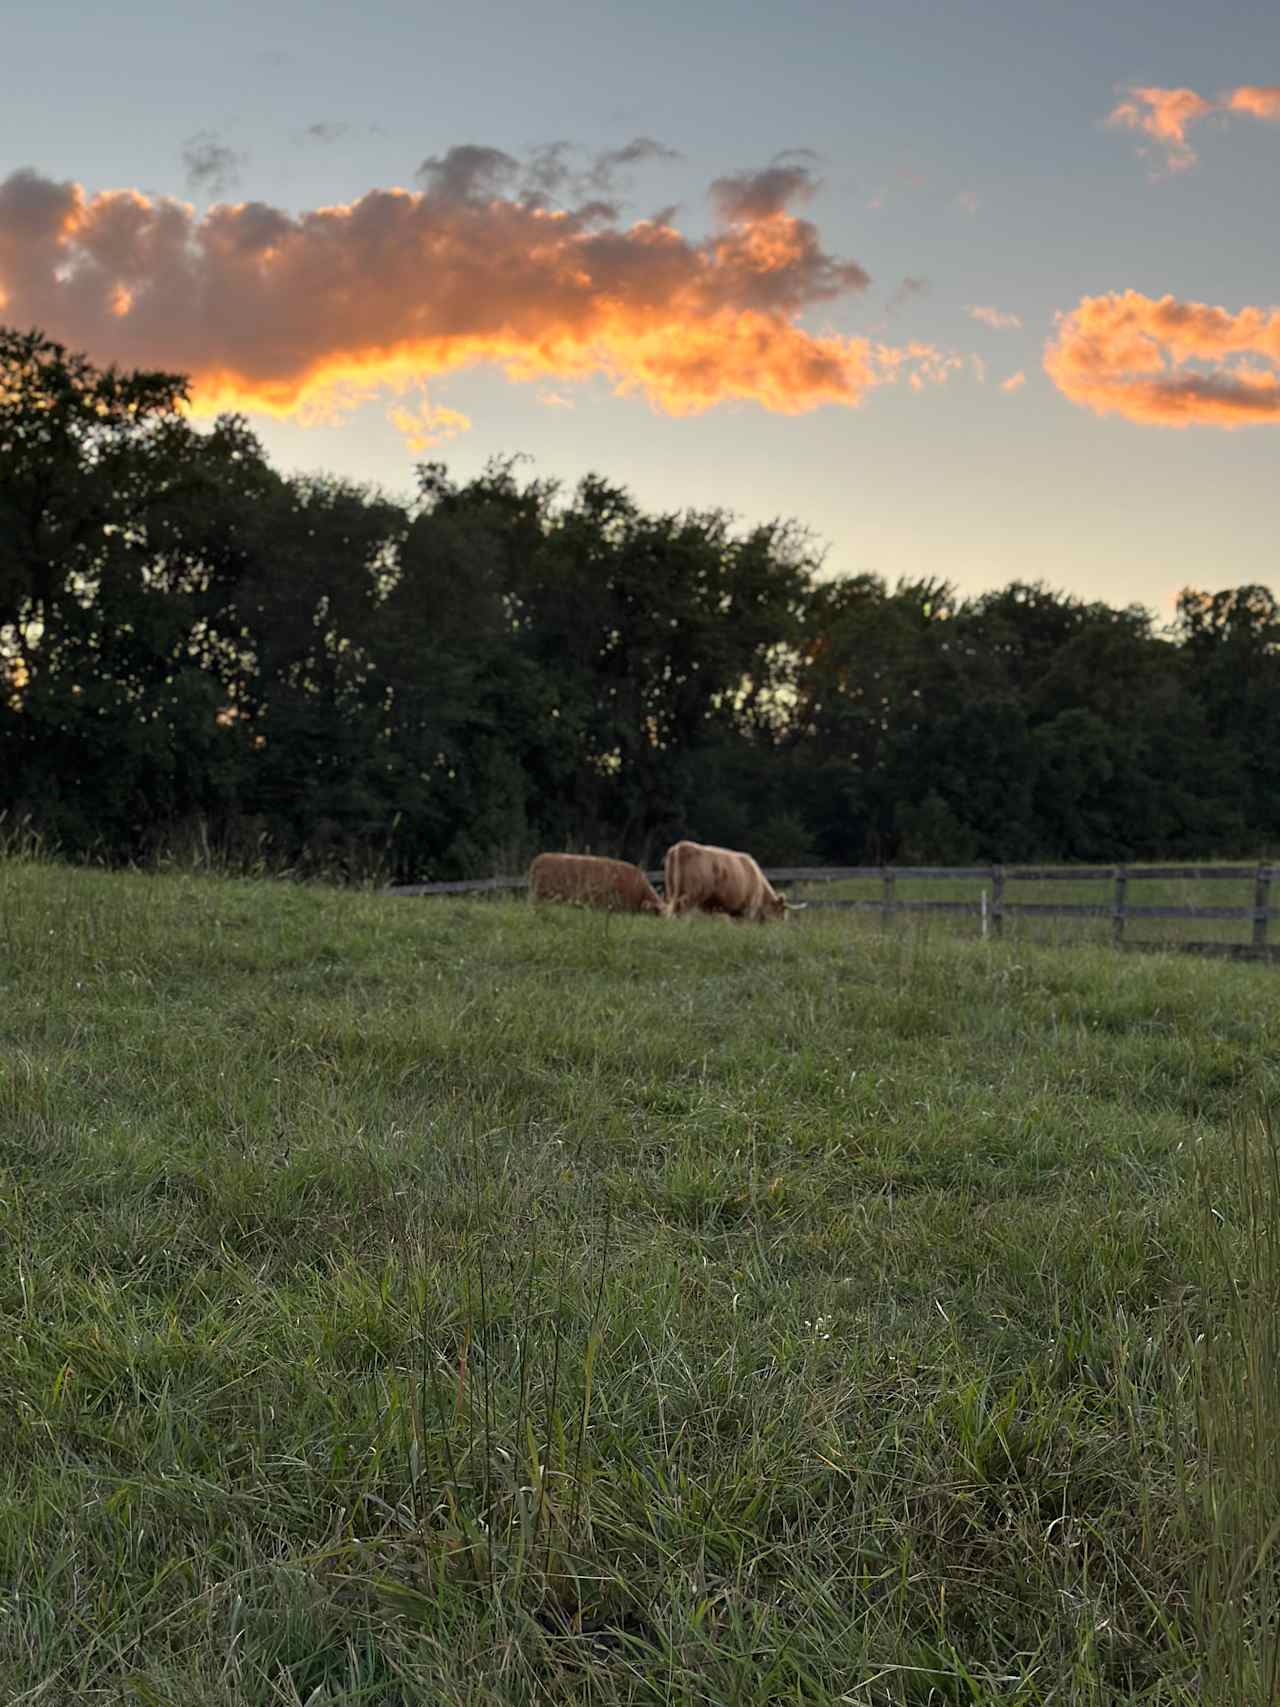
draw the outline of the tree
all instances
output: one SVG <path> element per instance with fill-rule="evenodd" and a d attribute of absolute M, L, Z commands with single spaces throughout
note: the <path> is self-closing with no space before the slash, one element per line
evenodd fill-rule
<path fill-rule="evenodd" d="M 181 411 L 187 384 L 180 376 L 99 369 L 37 333 L 0 332 L 0 798 L 31 811 L 68 852 L 143 859 L 189 824 L 229 849 L 265 838 L 278 859 L 351 872 L 384 859 L 403 877 L 511 867 L 539 847 L 578 846 L 648 859 L 681 834 L 749 847 L 766 859 L 1116 857 L 1244 851 L 1280 837 L 1280 605 L 1262 586 L 1182 594 L 1173 632 L 1157 633 L 1147 611 L 1082 602 L 1026 582 L 962 602 L 944 579 L 820 578 L 821 561 L 802 529 L 780 521 L 742 532 L 723 510 L 645 513 L 625 488 L 592 474 L 569 495 L 506 458 L 463 484 L 425 463 L 410 506 L 346 480 L 278 475 L 244 420 L 228 415 L 198 433 Z"/>
<path fill-rule="evenodd" d="M 805 782 L 817 845 L 825 857 L 840 860 L 887 857 L 893 850 L 898 808 L 919 804 L 937 785 L 925 760 L 925 740 L 940 718 L 955 715 L 964 702 L 965 656 L 956 624 L 954 590 L 942 579 L 902 580 L 891 593 L 879 577 L 862 574 L 816 585 L 806 615 L 803 657 L 797 674 L 794 738 L 807 759 Z M 918 752 L 922 765 L 906 758 Z"/>
<path fill-rule="evenodd" d="M 1254 832 L 1273 842 L 1280 836 L 1280 604 L 1267 587 L 1251 584 L 1212 593 L 1186 588 L 1179 597 L 1175 624 L 1188 690 L 1202 709 L 1207 733 L 1221 754 L 1226 768 L 1239 770 L 1240 806 L 1244 822 L 1255 827 Z"/>
<path fill-rule="evenodd" d="M 173 480 L 172 446 L 185 432 L 177 410 L 187 395 L 187 381 L 177 374 L 99 370 L 35 330 L 26 333 L 0 328 L 0 633 L 29 671 L 40 668 L 36 652 L 41 628 L 55 622 L 68 601 L 80 602 L 97 583 L 114 556 L 130 548 L 150 509 Z"/>
<path fill-rule="evenodd" d="M 11 688 L 0 730 L 0 763 L 8 799 L 39 802 L 45 821 L 68 845 L 114 848 L 134 837 L 140 825 L 184 813 L 199 790 L 197 751 L 215 740 L 216 694 L 190 655 L 191 611 L 183 589 L 156 572 L 160 562 L 150 534 L 165 508 L 177 508 L 185 490 L 194 435 L 178 412 L 187 390 L 181 375 L 103 371 L 40 334 L 0 331 L 0 646 Z"/>

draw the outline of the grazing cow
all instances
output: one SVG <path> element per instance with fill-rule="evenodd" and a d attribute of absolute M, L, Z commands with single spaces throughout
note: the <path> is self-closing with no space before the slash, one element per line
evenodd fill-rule
<path fill-rule="evenodd" d="M 635 865 L 617 859 L 562 853 L 542 853 L 534 859 L 529 871 L 529 889 L 532 900 L 576 902 L 608 910 L 642 913 L 664 914 L 665 908 L 643 871 Z"/>
<path fill-rule="evenodd" d="M 787 910 L 799 910 L 805 903 L 789 903 L 775 892 L 752 855 L 682 840 L 669 848 L 665 857 L 664 874 L 667 913 L 674 917 L 692 909 L 758 922 L 783 918 Z"/>

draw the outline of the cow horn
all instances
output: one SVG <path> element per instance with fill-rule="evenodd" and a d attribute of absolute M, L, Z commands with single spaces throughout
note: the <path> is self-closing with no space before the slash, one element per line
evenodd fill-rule
<path fill-rule="evenodd" d="M 808 906 L 808 902 L 795 903 L 784 899 L 784 908 L 787 910 L 803 910 Z"/>

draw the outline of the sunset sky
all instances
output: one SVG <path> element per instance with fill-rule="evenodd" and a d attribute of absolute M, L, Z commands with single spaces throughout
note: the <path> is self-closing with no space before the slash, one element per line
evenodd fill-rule
<path fill-rule="evenodd" d="M 129 3 L 105 16 L 80 0 L 49 0 L 5 19 L 6 98 L 0 108 L 0 323 L 39 327 L 95 358 L 189 372 L 200 412 L 243 409 L 280 468 L 335 471 L 408 493 L 416 460 L 439 457 L 464 478 L 496 453 L 529 452 L 535 472 L 572 481 L 591 469 L 625 484 L 647 508 L 724 505 L 748 523 L 786 515 L 810 525 L 832 571 L 947 577 L 967 594 L 1022 578 L 1168 616 L 1178 588 L 1280 582 L 1276 556 L 1280 383 L 1280 6 L 1262 3 L 804 0 L 773 9 L 719 0 L 429 4 Z"/>

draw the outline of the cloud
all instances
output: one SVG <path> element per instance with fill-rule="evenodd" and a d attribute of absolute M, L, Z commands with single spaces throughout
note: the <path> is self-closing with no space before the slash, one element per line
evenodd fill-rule
<path fill-rule="evenodd" d="M 520 185 L 520 195 L 525 201 L 539 205 L 546 205 L 551 198 L 563 194 L 574 195 L 579 176 L 570 163 L 575 148 L 568 141 L 558 141 L 541 145 L 531 151 Z"/>
<path fill-rule="evenodd" d="M 926 293 L 930 288 L 929 280 L 923 277 L 907 275 L 895 287 L 886 304 L 886 312 L 891 313 L 915 296 Z"/>
<path fill-rule="evenodd" d="M 1160 152 L 1163 169 L 1154 176 L 1188 171 L 1199 159 L 1187 138 L 1189 128 L 1212 115 L 1247 115 L 1266 121 L 1280 121 L 1280 86 L 1243 85 L 1209 100 L 1188 87 L 1126 86 L 1123 98 L 1105 119 L 1108 125 L 1135 130 L 1149 137 Z M 1153 149 L 1143 146 L 1138 153 L 1149 158 Z"/>
<path fill-rule="evenodd" d="M 1022 388 L 1026 381 L 1026 375 L 1024 370 L 1018 370 L 1000 382 L 1000 389 L 1007 393 L 1012 393 Z"/>
<path fill-rule="evenodd" d="M 679 151 L 647 136 L 638 136 L 622 146 L 593 153 L 568 140 L 557 140 L 535 146 L 522 161 L 502 150 L 474 144 L 454 146 L 443 157 L 429 157 L 417 168 L 415 179 L 440 200 L 487 200 L 501 195 L 535 208 L 576 203 L 580 217 L 588 205 L 596 207 L 601 217 L 616 218 L 618 211 L 611 198 L 621 175 L 631 168 L 655 161 L 675 161 L 683 158 Z"/>
<path fill-rule="evenodd" d="M 1185 138 L 1188 127 L 1214 110 L 1214 105 L 1188 88 L 1167 89 L 1156 87 L 1130 86 L 1126 92 L 1128 98 L 1120 102 L 1107 117 L 1106 124 L 1138 131 L 1152 138 L 1163 151 L 1165 168 L 1171 173 L 1186 170 L 1196 163 L 1198 157 Z M 1140 153 L 1149 154 L 1149 150 L 1141 148 Z"/>
<path fill-rule="evenodd" d="M 920 392 L 929 384 L 943 384 L 966 365 L 964 356 L 940 352 L 934 347 L 915 340 L 901 348 L 879 345 L 874 346 L 874 358 L 884 372 L 894 378 L 900 372 L 905 372 L 910 386 L 915 391 Z"/>
<path fill-rule="evenodd" d="M 593 188 L 602 191 L 610 189 L 615 181 L 618 171 L 655 161 L 678 162 L 684 158 L 680 151 L 646 136 L 639 136 L 621 147 L 600 152 L 594 158 L 588 175 Z"/>
<path fill-rule="evenodd" d="M 1016 313 L 1002 311 L 995 307 L 982 305 L 968 305 L 966 312 L 973 318 L 993 330 L 1021 328 L 1023 322 Z"/>
<path fill-rule="evenodd" d="M 306 127 L 303 134 L 306 138 L 326 144 L 341 139 L 351 128 L 346 122 L 320 121 Z"/>
<path fill-rule="evenodd" d="M 722 220 L 732 223 L 766 219 L 781 212 L 792 202 L 809 200 L 818 188 L 818 181 L 807 166 L 775 164 L 757 171 L 736 173 L 715 179 L 709 188 L 713 205 Z"/>
<path fill-rule="evenodd" d="M 1243 113 L 1265 121 L 1280 122 L 1280 85 L 1264 86 L 1246 86 L 1237 87 L 1225 99 L 1225 109 L 1234 113 Z"/>
<path fill-rule="evenodd" d="M 1045 347 L 1044 367 L 1063 394 L 1099 415 L 1113 413 L 1142 424 L 1181 427 L 1203 425 L 1230 428 L 1280 421 L 1280 308 L 1246 307 L 1235 313 L 1198 302 L 1179 302 L 1169 294 L 1156 301 L 1133 290 L 1083 298 L 1074 310 L 1058 316 L 1059 335 Z M 1187 365 L 1193 361 L 1208 365 L 1207 373 Z"/>
<path fill-rule="evenodd" d="M 239 181 L 240 168 L 248 158 L 221 143 L 213 133 L 201 132 L 191 137 L 183 146 L 182 155 L 189 186 L 195 191 L 219 197 Z"/>
<path fill-rule="evenodd" d="M 444 157 L 429 157 L 422 162 L 414 175 L 426 188 L 429 196 L 443 202 L 461 203 L 485 201 L 500 195 L 514 183 L 519 171 L 519 162 L 503 150 L 483 145 L 465 144 L 452 147 Z"/>
<path fill-rule="evenodd" d="M 387 410 L 388 420 L 402 435 L 410 452 L 419 453 L 438 446 L 470 429 L 472 421 L 463 413 L 443 405 L 432 405 L 424 392 L 415 409 L 396 404 Z"/>
<path fill-rule="evenodd" d="M 866 271 L 825 251 L 816 227 L 786 209 L 787 196 L 804 193 L 803 180 L 780 181 L 776 167 L 719 181 L 720 224 L 696 241 L 669 223 L 641 219 L 626 226 L 597 203 L 557 212 L 522 201 L 513 192 L 519 164 L 502 151 L 473 145 L 425 163 L 425 190 L 373 189 L 351 203 L 292 214 L 258 201 L 216 205 L 200 216 L 189 204 L 125 189 L 97 193 L 23 169 L 0 183 L 0 285 L 7 321 L 41 328 L 98 361 L 187 373 L 200 411 L 233 408 L 287 415 L 413 386 L 465 366 L 493 363 L 512 381 L 554 383 L 601 375 L 619 395 L 638 394 L 660 411 L 683 416 L 736 400 L 791 414 L 830 404 L 857 406 L 872 388 L 904 377 L 921 385 L 947 378 L 952 360 L 923 343 L 896 350 L 866 339 L 808 330 L 802 316 L 866 288 Z"/>

